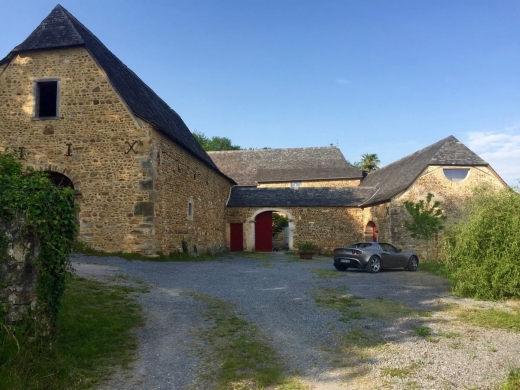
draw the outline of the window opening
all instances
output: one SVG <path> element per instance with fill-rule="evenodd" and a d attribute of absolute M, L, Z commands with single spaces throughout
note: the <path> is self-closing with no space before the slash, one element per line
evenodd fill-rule
<path fill-rule="evenodd" d="M 35 97 L 36 104 L 35 111 L 35 117 L 40 118 L 54 118 L 58 117 L 58 80 L 52 81 L 42 81 L 36 82 Z"/>
<path fill-rule="evenodd" d="M 188 203 L 188 219 L 192 220 L 194 215 L 194 213 L 193 200 L 189 200 Z"/>
<path fill-rule="evenodd" d="M 462 181 L 466 178 L 469 171 L 469 169 L 443 169 L 444 174 L 447 179 L 453 182 L 458 182 Z"/>

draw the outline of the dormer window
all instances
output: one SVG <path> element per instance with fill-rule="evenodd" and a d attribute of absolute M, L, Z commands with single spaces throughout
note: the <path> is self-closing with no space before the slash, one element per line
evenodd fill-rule
<path fill-rule="evenodd" d="M 467 176 L 469 169 L 443 169 L 444 174 L 447 179 L 453 182 L 460 182 L 464 180 Z"/>
<path fill-rule="evenodd" d="M 291 182 L 291 188 L 296 189 L 300 188 L 301 186 L 301 182 Z"/>
<path fill-rule="evenodd" d="M 35 110 L 34 117 L 40 119 L 57 119 L 59 116 L 59 80 L 55 79 L 46 79 L 42 80 L 36 80 L 34 86 Z"/>

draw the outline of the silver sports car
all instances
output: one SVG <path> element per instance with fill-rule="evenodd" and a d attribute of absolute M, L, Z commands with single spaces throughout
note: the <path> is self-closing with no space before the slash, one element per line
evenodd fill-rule
<path fill-rule="evenodd" d="M 419 263 L 418 256 L 412 251 L 406 251 L 404 252 L 392 245 L 387 243 L 371 242 L 360 242 L 347 247 L 334 249 L 333 254 L 334 265 L 337 270 L 341 271 L 345 271 L 349 268 L 365 269 L 372 273 L 377 273 L 383 268 L 403 268 L 409 271 L 417 271 Z"/>

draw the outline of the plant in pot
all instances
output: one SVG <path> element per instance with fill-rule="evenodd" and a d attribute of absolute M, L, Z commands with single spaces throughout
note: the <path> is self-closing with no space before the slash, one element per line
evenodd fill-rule
<path fill-rule="evenodd" d="M 297 246 L 299 253 L 301 259 L 312 259 L 312 257 L 316 250 L 316 246 L 311 242 L 306 241 L 297 243 Z"/>

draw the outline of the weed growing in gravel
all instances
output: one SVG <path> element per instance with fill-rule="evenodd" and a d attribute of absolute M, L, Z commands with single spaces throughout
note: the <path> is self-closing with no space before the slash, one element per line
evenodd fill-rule
<path fill-rule="evenodd" d="M 208 354 L 205 350 L 202 357 L 205 367 L 209 370 L 203 377 L 208 387 L 220 389 L 261 389 L 274 386 L 278 390 L 305 390 L 304 386 L 296 378 L 287 378 L 283 376 L 284 367 L 278 354 L 260 334 L 257 328 L 236 314 L 234 305 L 206 295 L 191 293 L 190 296 L 197 300 L 205 302 L 207 306 L 205 314 L 209 326 L 198 331 L 198 336 L 206 342 L 212 349 L 212 353 Z"/>
<path fill-rule="evenodd" d="M 416 361 L 418 362 L 413 362 L 413 363 L 406 366 L 400 367 L 385 367 L 381 369 L 381 374 L 386 376 L 386 375 L 399 378 L 399 379 L 403 379 L 407 377 L 411 374 L 416 371 L 416 369 L 422 365 L 422 361 Z"/>
<path fill-rule="evenodd" d="M 421 326 L 417 327 L 414 327 L 413 329 L 416 334 L 421 337 L 425 337 L 425 338 L 431 335 L 432 331 L 431 328 L 430 328 L 426 326 Z"/>
<path fill-rule="evenodd" d="M 50 348 L 25 337 L 23 325 L 6 332 L 0 331 L 0 389 L 88 389 L 95 388 L 105 378 L 111 374 L 116 366 L 126 367 L 134 359 L 137 342 L 135 336 L 131 333 L 131 329 L 144 324 L 144 319 L 135 297 L 136 289 L 128 286 L 113 286 L 78 278 L 71 278 L 67 287 L 55 337 Z"/>

